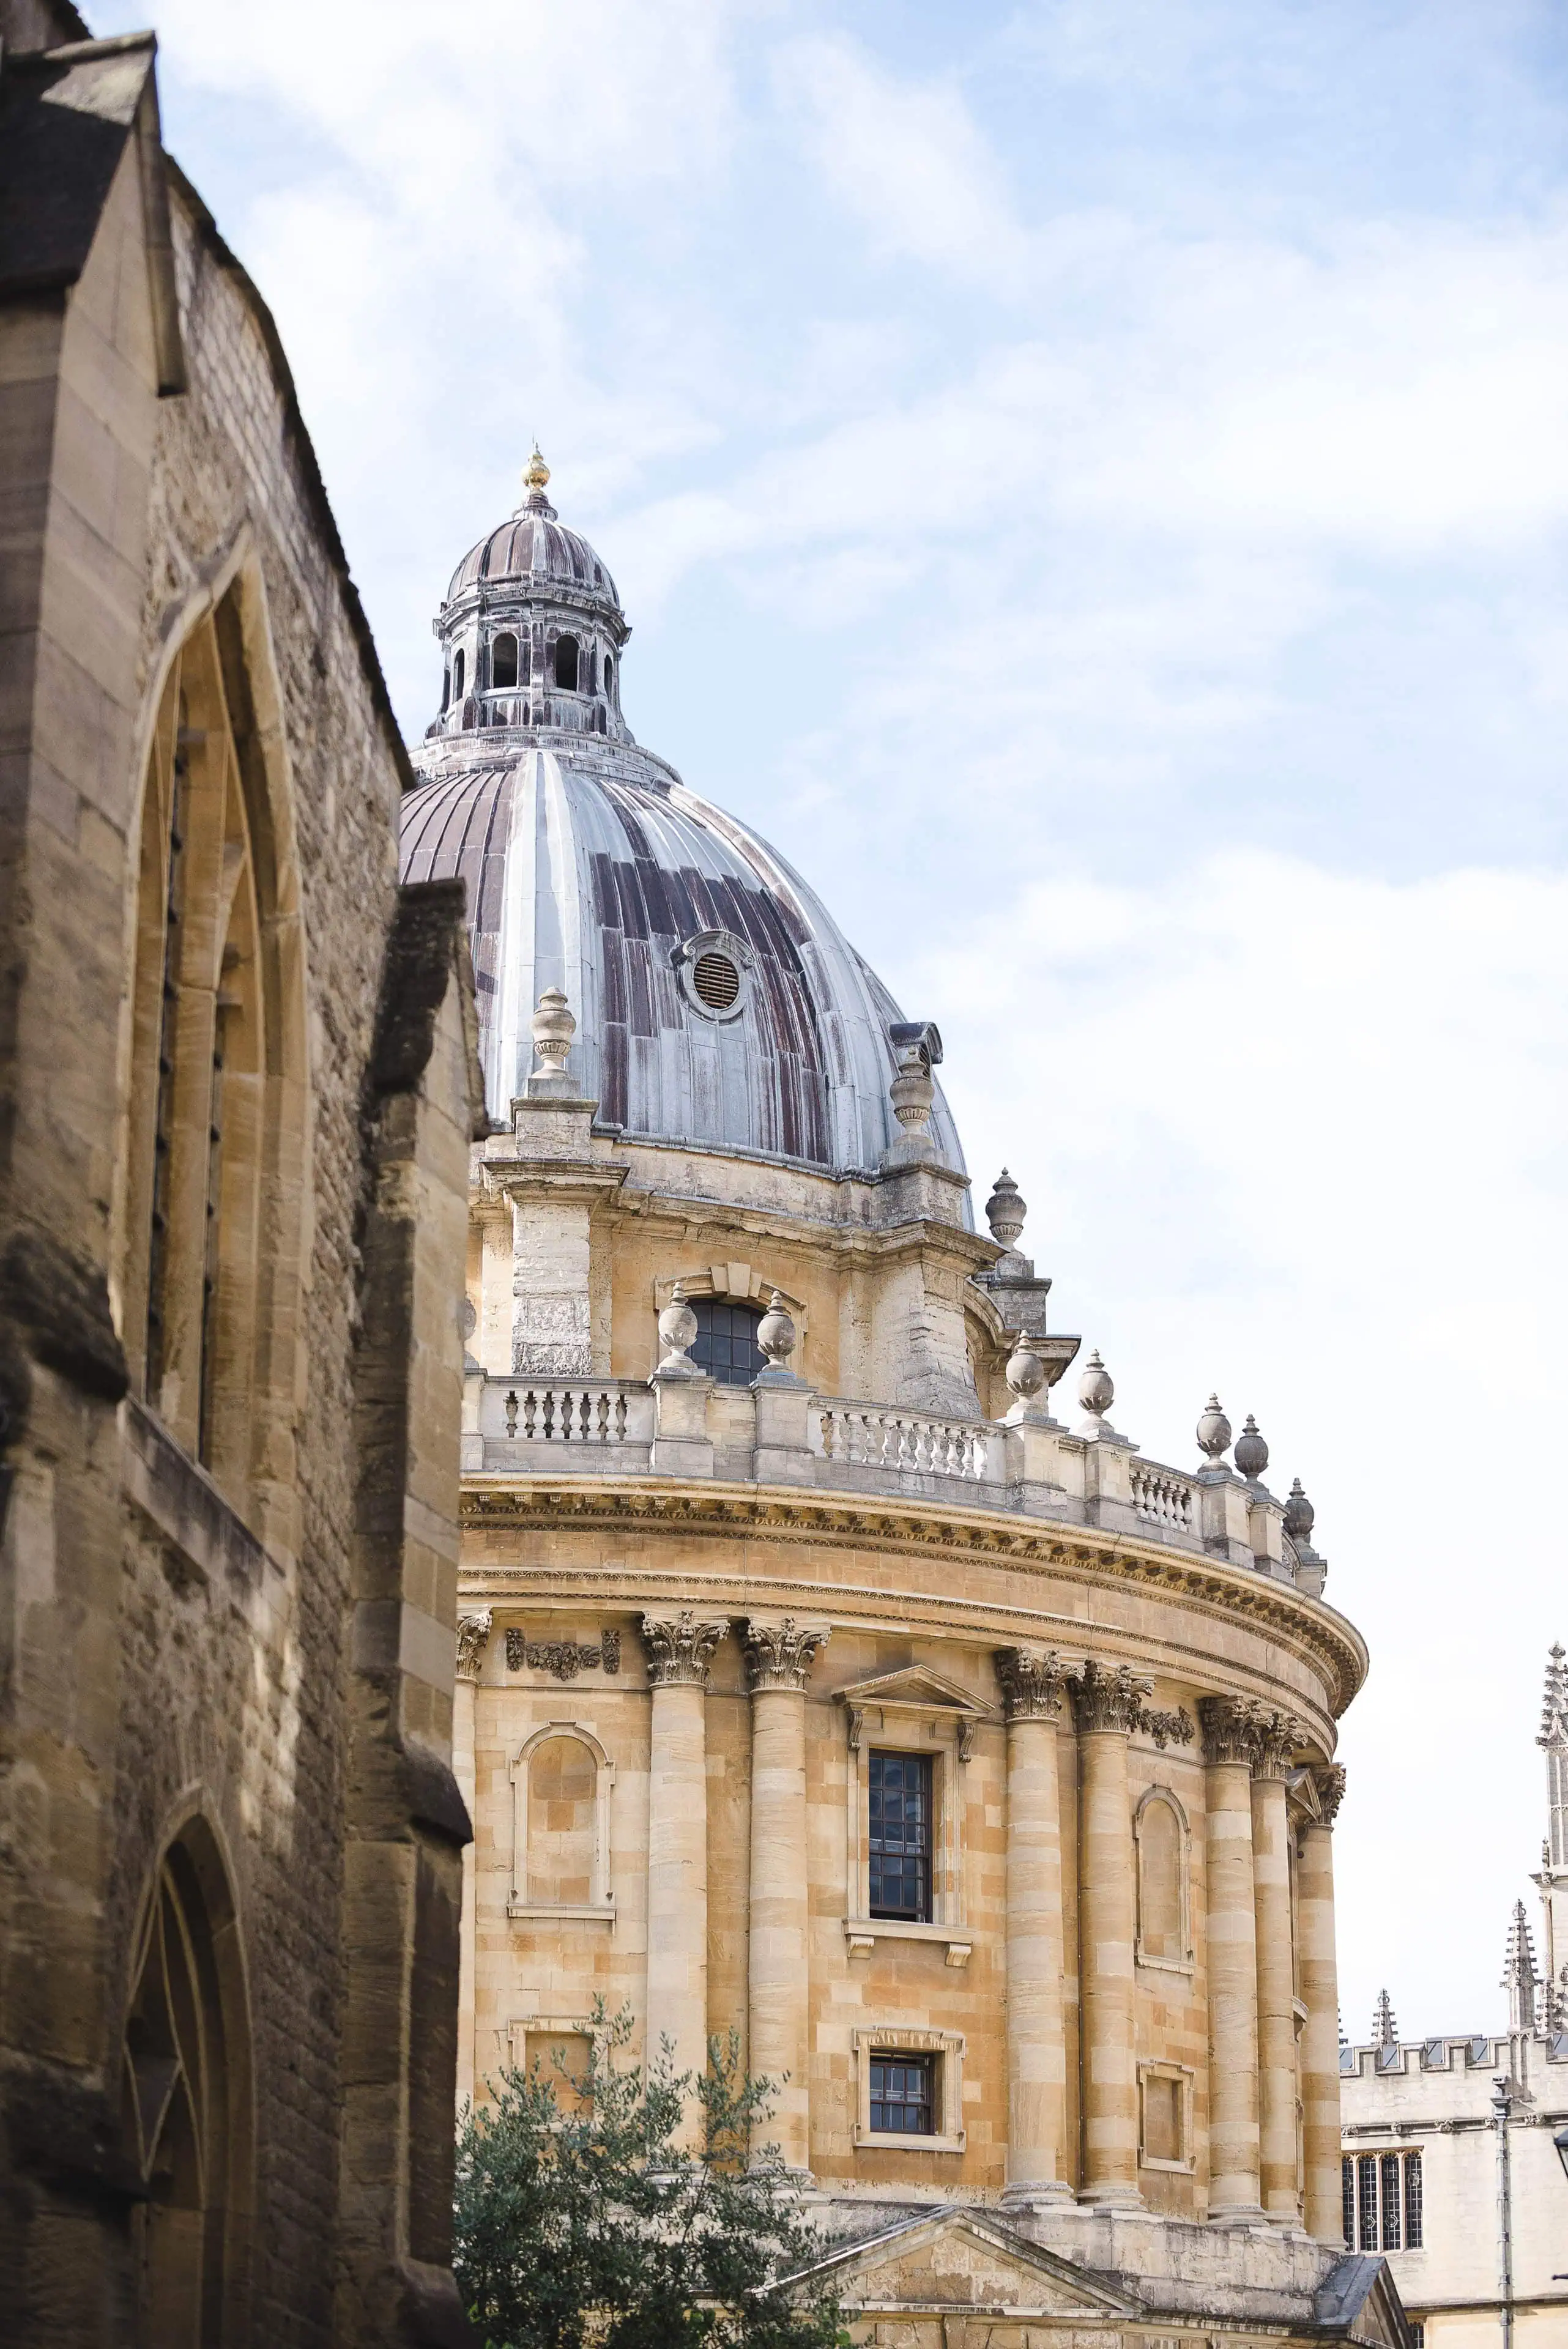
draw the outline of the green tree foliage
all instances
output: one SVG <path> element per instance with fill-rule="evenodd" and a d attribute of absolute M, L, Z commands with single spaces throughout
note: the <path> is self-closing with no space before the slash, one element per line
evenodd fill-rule
<path fill-rule="evenodd" d="M 737 2037 L 711 2043 L 706 2075 L 673 2075 L 667 2043 L 661 2063 L 646 2071 L 624 2060 L 632 2028 L 628 2012 L 608 2021 L 597 2006 L 587 2073 L 505 2070 L 493 2085 L 493 2102 L 463 2116 L 457 2158 L 454 2267 L 464 2304 L 487 2349 L 806 2349 L 846 2344 L 836 2305 L 826 2295 L 796 2301 L 772 2289 L 777 2280 L 807 2266 L 823 2250 L 791 2191 L 776 2147 L 759 2154 L 752 2142 L 769 2116 L 771 2085 L 742 2074 Z M 682 2110 L 695 2098 L 701 2107 L 702 2158 L 676 2147 Z"/>

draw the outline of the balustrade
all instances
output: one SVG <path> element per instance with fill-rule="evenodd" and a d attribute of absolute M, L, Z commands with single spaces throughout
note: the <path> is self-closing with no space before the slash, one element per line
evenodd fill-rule
<path fill-rule="evenodd" d="M 1195 1486 L 1187 1479 L 1153 1464 L 1135 1462 L 1129 1467 L 1133 1506 L 1137 1516 L 1151 1524 L 1182 1535 L 1193 1534 L 1195 1518 Z"/>
<path fill-rule="evenodd" d="M 648 1444 L 652 1433 L 652 1399 L 644 1381 L 597 1381 L 548 1382 L 519 1378 L 510 1381 L 487 1380 L 481 1413 L 482 1433 L 493 1443 L 522 1450 L 545 1444 L 603 1448 Z"/>
<path fill-rule="evenodd" d="M 985 1425 L 817 1398 L 813 1406 L 812 1447 L 824 1460 L 846 1464 L 985 1482 L 990 1473 L 992 1431 Z"/>

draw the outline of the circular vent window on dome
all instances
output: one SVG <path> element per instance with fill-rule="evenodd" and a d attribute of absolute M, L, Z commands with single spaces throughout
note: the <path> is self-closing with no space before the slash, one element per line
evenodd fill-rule
<path fill-rule="evenodd" d="M 716 949 L 711 949 L 700 955 L 693 967 L 693 985 L 703 1004 L 711 1010 L 721 1012 L 731 1009 L 738 1000 L 740 990 L 740 973 L 728 956 Z"/>
<path fill-rule="evenodd" d="M 742 940 L 725 931 L 711 931 L 687 940 L 676 950 L 675 960 L 681 989 L 691 1006 L 710 1019 L 724 1021 L 736 1016 L 745 1009 L 753 959 L 752 950 Z"/>

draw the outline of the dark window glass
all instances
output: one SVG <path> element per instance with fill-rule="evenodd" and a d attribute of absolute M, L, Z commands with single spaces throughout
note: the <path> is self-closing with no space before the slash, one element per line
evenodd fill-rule
<path fill-rule="evenodd" d="M 607 697 L 611 693 L 613 683 L 613 663 L 610 656 L 606 653 L 603 665 L 603 690 Z"/>
<path fill-rule="evenodd" d="M 1422 2156 L 1418 2150 L 1404 2155 L 1405 2248 L 1419 2248 L 1423 2246 L 1422 2220 L 1423 2188 L 1422 2183 Z"/>
<path fill-rule="evenodd" d="M 452 692 L 452 679 L 450 671 L 443 668 L 443 673 L 441 703 L 441 710 L 444 713 L 450 703 Z"/>
<path fill-rule="evenodd" d="M 1364 2156 L 1358 2158 L 1357 2171 L 1359 2249 L 1374 2251 L 1378 2251 L 1377 2208 L 1377 2163 L 1375 2156 Z"/>
<path fill-rule="evenodd" d="M 691 1360 L 719 1383 L 747 1386 L 767 1364 L 755 1340 L 761 1314 L 749 1308 L 713 1299 L 690 1299 L 698 1322 L 698 1332 L 690 1350 Z"/>
<path fill-rule="evenodd" d="M 556 683 L 562 688 L 576 691 L 578 684 L 578 644 L 575 636 L 564 636 L 558 639 L 556 647 Z"/>
<path fill-rule="evenodd" d="M 1400 2157 L 1395 2153 L 1381 2157 L 1382 2250 L 1397 2250 L 1400 2248 Z"/>
<path fill-rule="evenodd" d="M 1342 2158 L 1343 2236 L 1346 2249 L 1355 2250 L 1355 2165 L 1348 2156 Z"/>
<path fill-rule="evenodd" d="M 518 643 L 515 635 L 504 632 L 494 638 L 492 649 L 492 685 L 496 689 L 514 689 L 518 682 Z"/>
<path fill-rule="evenodd" d="M 930 1920 L 931 1851 L 931 1764 L 929 1756 L 873 1751 L 869 1758 L 869 1906 L 871 1916 L 925 1921 Z"/>
<path fill-rule="evenodd" d="M 463 692 L 465 669 L 465 653 L 461 647 L 454 656 L 452 673 L 452 694 L 454 699 L 461 698 Z"/>
<path fill-rule="evenodd" d="M 890 2054 L 871 2058 L 870 2127 L 873 2133 L 933 2135 L 933 2058 Z"/>

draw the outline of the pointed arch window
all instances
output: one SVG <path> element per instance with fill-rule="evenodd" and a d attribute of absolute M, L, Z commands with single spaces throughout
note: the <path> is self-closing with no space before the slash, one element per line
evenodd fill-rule
<path fill-rule="evenodd" d="M 579 667 L 579 647 L 576 636 L 566 635 L 558 638 L 555 650 L 555 672 L 557 687 L 575 691 L 578 687 Z"/>
<path fill-rule="evenodd" d="M 495 690 L 510 690 L 517 688 L 519 673 L 519 656 L 518 638 L 514 632 L 503 632 L 493 639 L 492 648 L 492 685 Z"/>

